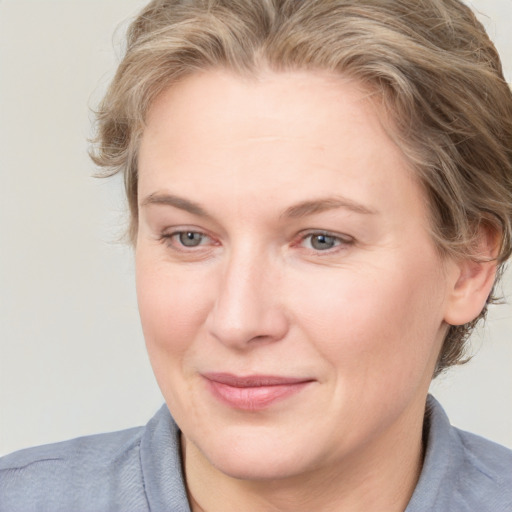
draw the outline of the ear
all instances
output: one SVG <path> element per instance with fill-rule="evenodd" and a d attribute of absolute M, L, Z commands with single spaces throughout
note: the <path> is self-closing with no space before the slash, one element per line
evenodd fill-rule
<path fill-rule="evenodd" d="M 496 278 L 497 264 L 496 258 L 499 244 L 499 235 L 492 228 L 480 227 L 474 254 L 463 258 L 450 261 L 448 273 L 450 282 L 449 294 L 444 319 L 448 325 L 461 325 L 470 322 L 479 316 L 486 304 Z"/>

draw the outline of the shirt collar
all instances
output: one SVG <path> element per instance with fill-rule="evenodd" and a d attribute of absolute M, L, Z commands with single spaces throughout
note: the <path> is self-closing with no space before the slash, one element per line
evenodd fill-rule
<path fill-rule="evenodd" d="M 454 485 L 458 477 L 459 470 L 463 463 L 464 456 L 463 449 L 445 412 L 437 400 L 432 396 L 428 394 L 424 420 L 425 452 L 424 461 L 419 480 L 405 512 L 430 512 L 437 509 L 435 503 L 446 503 L 450 498 L 447 494 L 452 493 Z"/>
<path fill-rule="evenodd" d="M 146 426 L 140 448 L 140 458 L 144 482 L 144 486 L 150 510 L 171 510 L 175 512 L 190 512 L 181 460 L 180 445 L 180 433 L 165 404 Z M 424 463 L 419 480 L 405 512 L 430 512 L 436 509 L 436 503 L 446 503 L 457 479 L 459 469 L 463 463 L 464 454 L 463 449 L 445 412 L 435 398 L 429 395 L 427 399 L 424 423 L 425 449 Z"/>
<path fill-rule="evenodd" d="M 180 432 L 165 403 L 146 427 L 140 446 L 140 459 L 145 489 L 150 511 L 157 511 L 190 512 L 181 462 L 180 443 Z"/>

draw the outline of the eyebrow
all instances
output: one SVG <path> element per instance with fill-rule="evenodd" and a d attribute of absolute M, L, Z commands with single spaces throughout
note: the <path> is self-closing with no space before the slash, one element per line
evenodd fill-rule
<path fill-rule="evenodd" d="M 319 213 L 330 210 L 341 208 L 347 209 L 356 213 L 368 215 L 377 213 L 377 211 L 364 205 L 350 199 L 339 196 L 335 196 L 305 201 L 292 206 L 286 209 L 282 216 L 290 218 L 299 218 Z"/>
<path fill-rule="evenodd" d="M 377 211 L 350 199 L 339 196 L 336 196 L 304 201 L 290 207 L 285 210 L 280 216 L 286 218 L 299 218 L 319 213 L 330 210 L 341 208 L 347 209 L 356 213 L 368 215 L 377 213 Z M 199 204 L 187 199 L 171 194 L 153 193 L 146 197 L 141 203 L 141 207 L 152 205 L 162 205 L 171 206 L 201 217 L 213 218 L 203 207 L 202 208 Z"/>
<path fill-rule="evenodd" d="M 174 207 L 188 212 L 195 215 L 203 217 L 212 217 L 199 204 L 184 198 L 170 194 L 153 193 L 148 196 L 141 202 L 141 208 L 150 205 L 165 205 Z"/>

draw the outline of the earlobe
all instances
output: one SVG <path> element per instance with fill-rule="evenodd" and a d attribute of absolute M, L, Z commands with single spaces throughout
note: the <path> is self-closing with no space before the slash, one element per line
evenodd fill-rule
<path fill-rule="evenodd" d="M 479 316 L 486 304 L 495 282 L 497 267 L 496 255 L 498 246 L 496 242 L 497 236 L 493 235 L 489 229 L 481 228 L 479 237 L 477 254 L 473 257 L 469 256 L 463 259 L 450 262 L 451 283 L 444 320 L 450 325 L 461 325 L 470 322 Z"/>

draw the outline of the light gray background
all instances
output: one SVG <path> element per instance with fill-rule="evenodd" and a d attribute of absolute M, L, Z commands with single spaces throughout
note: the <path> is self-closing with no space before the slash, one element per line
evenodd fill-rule
<path fill-rule="evenodd" d="M 96 432 L 114 430 L 145 423 L 162 402 L 148 362 L 139 325 L 133 281 L 133 263 L 130 250 L 115 241 L 124 228 L 124 207 L 120 179 L 98 180 L 91 177 L 95 169 L 87 156 L 87 138 L 90 134 L 90 107 L 96 105 L 113 71 L 120 51 L 119 44 L 126 22 L 146 2 L 141 0 L 3 0 L 0 4 L 0 398 L 0 454 L 31 445 L 45 443 Z M 478 354 L 468 366 L 453 370 L 432 388 L 448 410 L 453 423 L 512 447 L 512 273 L 507 273 L 505 289 L 510 303 L 496 308 L 473 345 Z M 471 4 L 490 17 L 482 18 L 501 52 L 508 80 L 512 81 L 512 0 L 474 0 Z"/>

